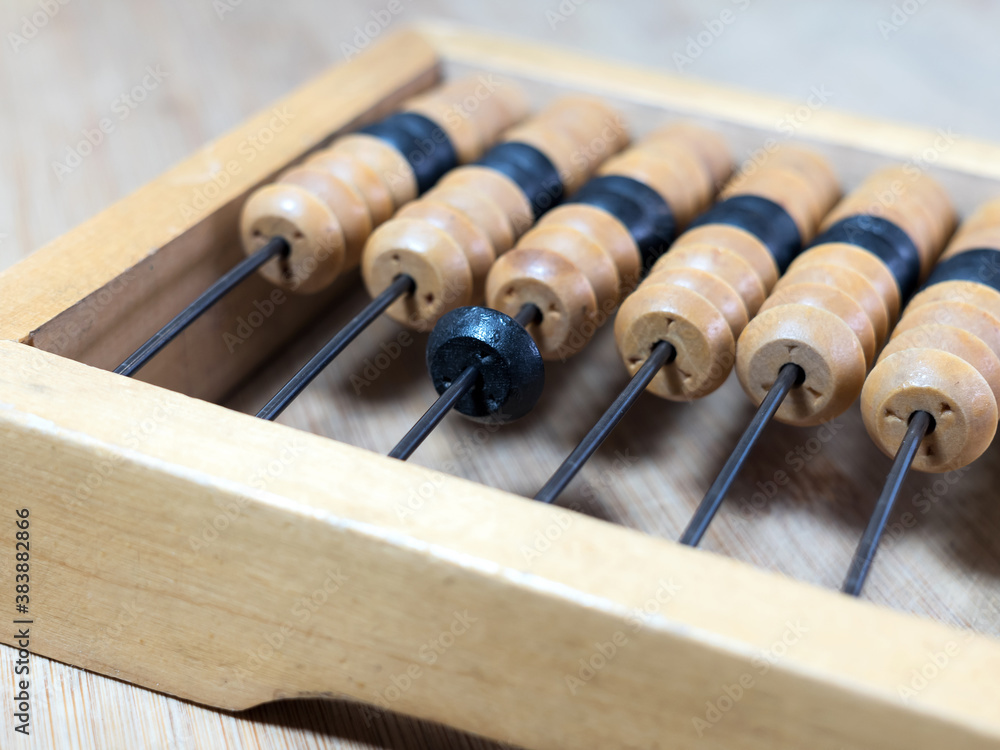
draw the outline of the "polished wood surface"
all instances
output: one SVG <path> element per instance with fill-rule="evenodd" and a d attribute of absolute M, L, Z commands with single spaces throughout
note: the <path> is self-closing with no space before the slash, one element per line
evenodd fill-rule
<path fill-rule="evenodd" d="M 328 29 L 341 26 L 334 6 L 311 18 L 300 6 L 279 27 L 289 45 L 265 46 L 259 40 L 274 32 L 272 10 L 243 2 L 221 15 L 207 4 L 195 10 L 153 3 L 131 6 L 80 3 L 67 5 L 23 48 L 4 50 L 3 117 L 6 175 L 0 185 L 0 256 L 5 266 L 155 177 L 206 142 L 338 59 Z M 464 747 L 489 745 L 440 728 L 387 714 L 372 719 L 357 707 L 321 700 L 269 705 L 238 716 L 207 709 L 36 657 L 32 664 L 45 689 L 36 693 L 35 717 L 49 726 L 47 738 L 54 747 Z M 839 582 L 888 462 L 873 451 L 855 407 L 831 426 L 803 431 L 776 425 L 762 454 L 734 489 L 729 510 L 712 529 L 707 548 L 829 588 Z M 1000 633 L 997 604 L 1000 510 L 994 502 L 996 447 L 960 478 L 913 477 L 869 586 L 868 597 L 878 603 L 995 635 Z M 607 443 L 565 501 L 599 516 L 663 537 L 675 537 L 751 411 L 733 378 L 717 394 L 697 407 L 646 400 Z M 545 403 L 529 421 L 509 427 L 473 429 L 458 418 L 449 420 L 413 461 L 522 494 L 533 493 L 625 379 L 607 327 L 577 360 L 550 369 Z M 401 342 L 399 328 L 383 319 L 365 341 L 319 381 L 283 419 L 289 424 L 378 451 L 387 451 L 434 395 L 422 371 L 422 338 Z M 930 123 L 988 135 L 990 101 L 946 94 L 951 81 L 906 71 L 906 102 L 948 95 L 947 119 L 929 115 Z M 1000 168 L 994 150 L 963 141 L 948 153 L 982 176 L 947 182 L 963 212 L 985 199 Z M 232 404 L 248 411 L 331 331 L 346 312 L 335 312 Z M 861 59 L 887 59 L 896 48 L 921 50 L 937 11 L 929 7 L 884 48 L 871 47 Z M 68 174 L 51 163 L 71 163 L 67 149 L 107 116 L 116 131 Z M 896 131 L 866 133 L 894 158 L 916 157 L 934 144 Z M 583 11 L 537 33 L 571 42 L 573 23 L 599 23 L 603 10 Z M 849 148 L 838 158 L 838 172 L 853 186 L 867 162 Z M 5 6 L 8 28 L 17 30 L 36 5 L 19 1 Z M 851 94 L 867 111 L 885 113 L 884 85 L 877 86 L 865 108 L 862 82 Z M 832 116 L 800 132 L 840 137 L 846 120 Z M 989 69 L 968 44 L 951 58 L 964 69 Z M 760 127 L 770 127 L 795 109 L 778 105 L 759 111 Z M 118 99 L 146 78 L 146 103 L 133 109 Z M 560 72 L 562 83 L 583 85 L 590 76 L 585 64 Z M 156 59 L 164 60 L 169 84 L 153 88 Z M 538 8 L 506 6 L 500 26 L 519 12 L 542 16 Z M 1 658 L 2 690 L 12 684 L 12 658 Z M 638 96 L 657 98 L 638 78 L 625 86 Z M 711 52 L 722 55 L 727 43 L 721 39 L 694 74 L 710 69 Z M 692 5 L 689 32 L 697 34 L 703 12 Z M 748 152 L 761 140 L 747 137 L 730 142 Z M 393 367 L 379 368 L 384 344 L 393 354 Z M 535 92 L 538 101 L 564 87 L 554 83 Z M 717 103 L 722 117 L 737 97 Z M 365 296 L 358 291 L 346 307 L 357 307 Z M 108 628 L 128 624 L 125 610 Z M 476 44 L 460 34 L 454 48 Z M 873 19 L 868 30 L 882 41 Z M 645 35 L 647 47 L 663 45 Z"/>

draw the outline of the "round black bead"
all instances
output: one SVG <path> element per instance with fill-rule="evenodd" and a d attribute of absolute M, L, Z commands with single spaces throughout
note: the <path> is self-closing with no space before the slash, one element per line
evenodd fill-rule
<path fill-rule="evenodd" d="M 482 307 L 463 307 L 449 312 L 439 320 L 429 337 L 426 358 L 429 374 L 439 395 L 471 365 L 480 371 L 475 385 L 456 405 L 456 410 L 471 419 L 507 422 L 517 419 L 531 411 L 542 393 L 544 382 L 544 365 L 537 346 L 526 330 L 515 320 L 502 312 Z"/>

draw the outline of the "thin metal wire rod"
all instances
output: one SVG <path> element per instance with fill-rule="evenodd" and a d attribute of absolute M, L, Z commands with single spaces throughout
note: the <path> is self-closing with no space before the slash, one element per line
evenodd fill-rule
<path fill-rule="evenodd" d="M 755 444 L 789 392 L 804 380 L 805 374 L 801 367 L 792 363 L 787 363 L 780 369 L 777 377 L 720 473 L 709 489 L 679 540 L 683 544 L 696 547 L 700 542 L 712 520 L 721 506 L 733 482 L 740 471 Z"/>
<path fill-rule="evenodd" d="M 409 458 L 454 406 L 473 386 L 479 376 L 479 370 L 477 366 L 471 365 L 464 370 L 439 397 L 389 453 L 389 457 L 405 460 Z"/>
<path fill-rule="evenodd" d="M 903 440 L 897 452 L 883 488 L 871 517 L 853 557 L 851 565 L 842 587 L 842 592 L 854 596 L 859 596 L 863 587 L 887 524 L 888 520 L 899 494 L 904 480 L 919 448 L 921 442 L 934 422 L 930 414 L 924 411 L 918 411 L 912 414 Z"/>
<path fill-rule="evenodd" d="M 295 374 L 255 416 L 269 421 L 276 419 L 299 394 L 363 331 L 400 297 L 413 292 L 416 283 L 409 275 L 401 274 L 382 292 L 376 297 L 346 325 Z"/>
<path fill-rule="evenodd" d="M 663 366 L 673 361 L 677 353 L 673 345 L 665 341 L 660 341 L 653 348 L 650 355 L 612 404 L 541 489 L 535 494 L 534 499 L 546 503 L 552 504 L 627 413 L 651 381 Z"/>
<path fill-rule="evenodd" d="M 246 258 L 221 277 L 180 313 L 163 327 L 116 368 L 113 372 L 126 376 L 132 376 L 154 356 L 230 291 L 273 257 L 288 252 L 290 246 L 283 237 L 274 237 L 258 251 Z"/>
<path fill-rule="evenodd" d="M 443 391 L 435 402 L 404 436 L 390 452 L 387 456 L 404 460 L 408 459 L 457 403 L 475 384 L 480 373 L 478 367 L 470 365 Z M 514 318 L 519 325 L 525 327 L 537 320 L 540 314 L 539 308 L 532 303 L 525 303 Z"/>

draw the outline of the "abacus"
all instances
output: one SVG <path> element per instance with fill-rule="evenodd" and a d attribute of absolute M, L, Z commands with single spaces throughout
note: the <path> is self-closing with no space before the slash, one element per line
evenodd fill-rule
<path fill-rule="evenodd" d="M 980 539 L 957 495 L 990 498 L 1000 370 L 996 281 L 1000 147 L 819 110 L 806 113 L 792 138 L 777 125 L 793 105 L 451 27 L 431 26 L 396 34 L 297 91 L 131 196 L 0 276 L 0 507 L 5 518 L 26 507 L 31 528 L 33 652 L 207 705 L 239 710 L 278 698 L 316 696 L 357 700 L 527 747 L 923 748 L 1000 746 L 995 544 Z M 417 330 L 365 384 L 386 434 L 342 441 L 270 423 L 327 366 L 344 382 L 401 330 Z M 928 522 L 957 512 L 962 565 L 986 571 L 951 599 L 927 598 L 961 585 L 931 553 L 918 553 L 922 572 L 911 575 L 896 554 L 874 555 L 909 464 L 931 476 Z M 605 496 L 621 497 L 647 535 L 599 517 Z M 868 591 L 918 591 L 924 599 L 867 602 L 855 595 L 872 569 Z M 725 514 L 740 472 L 763 499 Z M 499 489 L 465 479 L 500 461 L 512 466 Z M 139 621 L 111 635 L 123 598 L 135 603 Z M 753 550 L 758 566 L 691 545 Z M 319 339 L 302 371 L 287 346 Z M 270 143 L 248 160 L 242 145 L 267 130 Z M 256 417 L 223 406 L 257 405 L 274 396 Z M 796 559 L 779 561 L 771 546 L 792 545 Z M 799 512 L 782 495 L 820 500 Z M 885 454 L 898 455 L 890 472 L 861 422 Z M 432 380 L 415 371 L 426 349 Z M 425 467 L 405 460 L 423 443 Z M 13 558 L 3 556 L 4 580 L 14 580 Z M 647 388 L 646 408 L 625 413 Z M 838 527 L 826 507 L 853 518 Z M 486 424 L 445 417 L 454 409 Z"/>

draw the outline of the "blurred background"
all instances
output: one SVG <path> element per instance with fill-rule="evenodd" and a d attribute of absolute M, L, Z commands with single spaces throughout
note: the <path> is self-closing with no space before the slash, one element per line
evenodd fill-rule
<path fill-rule="evenodd" d="M 648 1 L 602 0 L 505 0 L 499 3 L 421 0 L 354 0 L 347 2 L 236 0 L 145 0 L 133 3 L 111 0 L 3 0 L 0 17 L 0 270 L 125 196 L 201 146 L 329 66 L 339 63 L 391 9 L 387 31 L 426 19 L 447 20 L 766 93 L 803 103 L 816 86 L 829 92 L 831 107 L 999 141 L 1000 100 L 995 91 L 1000 65 L 995 36 L 1000 24 L 1000 4 L 979 0 L 829 0 L 808 3 L 777 0 Z M 403 748 L 500 747 L 426 724 L 392 716 L 371 717 L 344 704 L 316 701 L 270 705 L 242 717 L 201 708 L 38 658 L 34 662 L 45 687 L 34 706 L 53 745 L 17 738 L 16 747 L 103 748 L 132 747 Z M 116 126 L 80 163 L 68 167 L 68 149 L 107 116 Z M 0 653 L 0 695 L 10 688 L 10 661 L 6 647 Z"/>

